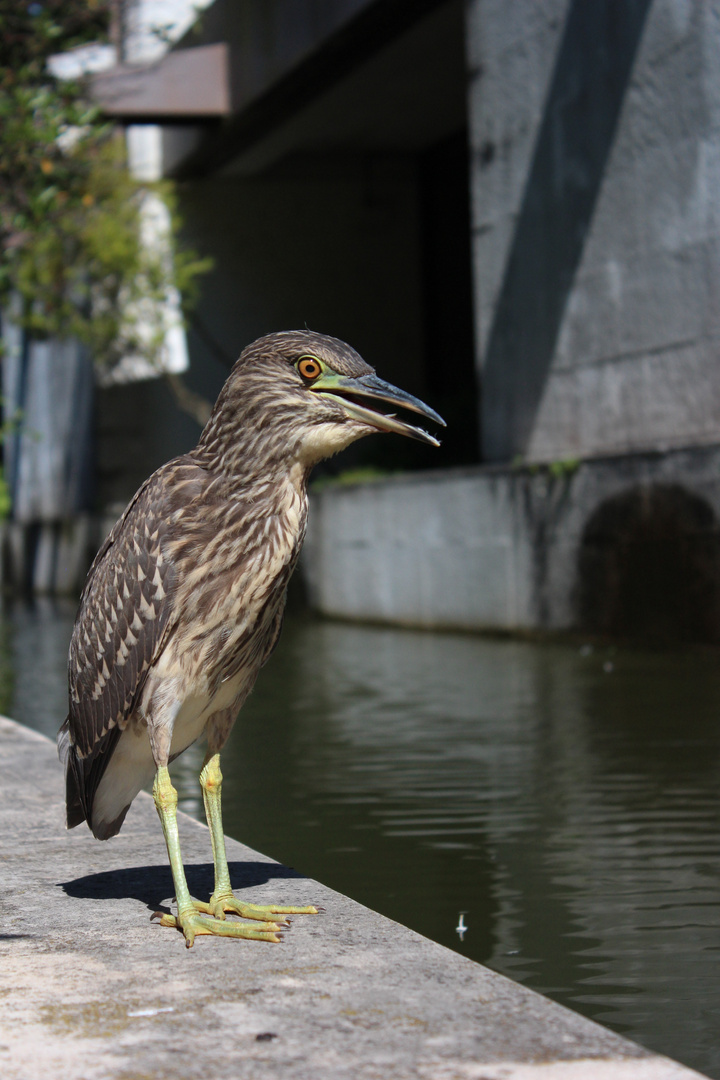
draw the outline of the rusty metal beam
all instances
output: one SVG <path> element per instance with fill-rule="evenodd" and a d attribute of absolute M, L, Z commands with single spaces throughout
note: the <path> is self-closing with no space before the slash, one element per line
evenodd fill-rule
<path fill-rule="evenodd" d="M 157 62 L 147 66 L 121 66 L 94 76 L 92 83 L 93 97 L 107 116 L 128 123 L 186 124 L 217 120 L 229 115 L 231 110 L 230 100 L 228 47 L 226 42 L 170 51 Z"/>

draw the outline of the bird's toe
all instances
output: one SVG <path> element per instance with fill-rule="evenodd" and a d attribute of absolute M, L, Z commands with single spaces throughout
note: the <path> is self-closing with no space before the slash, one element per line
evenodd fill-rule
<path fill-rule="evenodd" d="M 192 947 L 196 936 L 209 935 L 254 940 L 259 940 L 279 943 L 281 939 L 278 935 L 282 927 L 275 921 L 256 922 L 252 924 L 235 921 L 222 921 L 194 910 L 181 912 L 176 916 L 160 913 L 160 925 L 181 930 L 188 948 Z"/>
<path fill-rule="evenodd" d="M 318 914 L 318 909 L 312 905 L 301 907 L 296 906 L 258 905 L 241 901 L 230 892 L 219 895 L 213 894 L 208 905 L 202 906 L 196 902 L 197 909 L 209 912 L 219 918 L 224 918 L 226 913 L 233 914 L 245 919 L 263 921 L 270 919 L 286 926 L 290 924 L 287 915 L 304 914 Z"/>

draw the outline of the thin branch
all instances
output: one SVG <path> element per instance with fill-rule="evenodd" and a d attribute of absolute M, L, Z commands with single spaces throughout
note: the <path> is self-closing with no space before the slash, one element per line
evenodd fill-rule
<path fill-rule="evenodd" d="M 212 410 L 212 403 L 203 396 L 190 389 L 180 375 L 175 373 L 166 373 L 165 377 L 177 405 L 182 411 L 189 415 L 204 429 Z"/>

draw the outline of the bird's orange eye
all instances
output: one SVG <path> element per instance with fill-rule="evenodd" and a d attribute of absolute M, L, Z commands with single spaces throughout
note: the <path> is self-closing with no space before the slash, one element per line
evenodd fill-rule
<path fill-rule="evenodd" d="M 308 380 L 314 380 L 318 378 L 322 372 L 321 364 L 315 358 L 309 357 L 305 357 L 300 359 L 297 365 L 297 369 L 301 376 Z"/>

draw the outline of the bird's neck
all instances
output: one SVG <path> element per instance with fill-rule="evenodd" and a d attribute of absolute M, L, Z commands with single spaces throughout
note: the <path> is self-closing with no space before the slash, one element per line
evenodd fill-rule
<path fill-rule="evenodd" d="M 283 415 L 266 414 L 261 423 L 250 404 L 242 416 L 230 416 L 219 401 L 192 455 L 204 468 L 216 475 L 222 475 L 232 484 L 248 489 L 253 488 L 280 489 L 290 484 L 300 493 L 305 493 L 312 464 L 303 457 L 300 439 L 288 437 L 287 424 L 283 422 Z"/>
<path fill-rule="evenodd" d="M 258 445 L 249 446 L 240 439 L 223 447 L 203 445 L 202 440 L 190 456 L 216 481 L 215 490 L 221 501 L 225 502 L 231 518 L 239 513 L 248 524 L 251 520 L 260 523 L 272 518 L 276 519 L 285 543 L 294 548 L 303 539 L 308 505 L 307 484 L 311 469 L 307 464 L 291 457 L 260 453 Z"/>
<path fill-rule="evenodd" d="M 245 503 L 265 505 L 270 513 L 276 501 L 283 502 L 289 494 L 306 501 L 310 467 L 299 461 L 270 461 L 259 463 L 241 456 L 210 460 L 194 451 L 191 456 L 211 475 L 223 481 L 223 486 L 230 497 L 242 498 Z"/>

